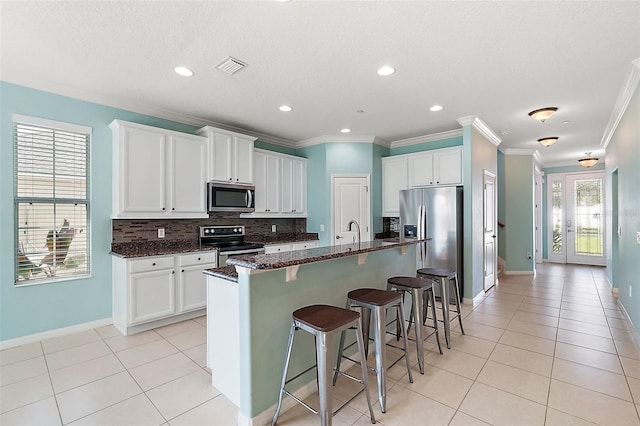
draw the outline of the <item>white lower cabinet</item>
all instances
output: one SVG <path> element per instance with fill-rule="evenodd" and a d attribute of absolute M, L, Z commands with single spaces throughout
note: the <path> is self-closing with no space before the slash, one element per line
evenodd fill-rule
<path fill-rule="evenodd" d="M 265 254 L 277 253 L 288 252 L 298 250 L 308 249 L 317 247 L 319 241 L 313 240 L 311 241 L 305 241 L 292 243 L 282 244 L 273 244 L 265 245 Z"/>
<path fill-rule="evenodd" d="M 132 334 L 202 315 L 206 313 L 206 280 L 202 270 L 216 267 L 217 252 L 211 251 L 190 254 L 126 259 L 114 257 L 112 261 L 113 275 L 113 323 L 125 335 Z"/>

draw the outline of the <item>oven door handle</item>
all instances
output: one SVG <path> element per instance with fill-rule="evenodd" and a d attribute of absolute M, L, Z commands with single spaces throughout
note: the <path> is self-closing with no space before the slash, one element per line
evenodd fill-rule
<path fill-rule="evenodd" d="M 228 251 L 220 252 L 220 255 L 230 256 L 237 255 L 248 254 L 246 255 L 255 254 L 261 254 L 265 252 L 264 248 L 255 248 L 257 249 L 244 250 L 232 251 Z"/>

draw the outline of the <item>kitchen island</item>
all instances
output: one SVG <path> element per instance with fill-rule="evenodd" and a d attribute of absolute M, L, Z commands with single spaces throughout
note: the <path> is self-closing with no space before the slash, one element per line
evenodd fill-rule
<path fill-rule="evenodd" d="M 416 264 L 415 241 L 405 242 L 377 240 L 356 244 L 326 247 L 275 254 L 251 256 L 229 259 L 229 266 L 207 270 L 207 364 L 212 371 L 212 384 L 239 407 L 238 424 L 270 424 L 277 400 L 292 312 L 300 307 L 313 304 L 345 305 L 347 292 L 354 289 L 368 287 L 385 289 L 387 278 L 396 275 L 415 276 Z M 315 363 L 315 349 L 312 336 L 301 333 L 295 341 L 289 372 L 301 371 Z M 316 388 L 313 370 L 300 382 L 302 395 L 313 393 Z"/>

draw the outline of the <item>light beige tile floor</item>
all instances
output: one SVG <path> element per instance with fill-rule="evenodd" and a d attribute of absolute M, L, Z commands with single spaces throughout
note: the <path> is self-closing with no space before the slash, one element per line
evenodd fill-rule
<path fill-rule="evenodd" d="M 611 295 L 602 268 L 539 264 L 537 276 L 506 276 L 474 310 L 468 305 L 462 306 L 466 336 L 461 334 L 457 324 L 452 327 L 452 348 L 439 355 L 432 336 L 425 345 L 426 374 L 420 375 L 417 365 L 414 344 L 410 344 L 413 383 L 409 383 L 403 361 L 388 370 L 387 413 L 380 412 L 375 388 L 371 389 L 375 415 L 379 425 L 586 425 L 598 424 L 615 426 L 640 425 L 640 349 L 637 345 L 638 337 Z M 234 425 L 238 409 L 211 385 L 210 371 L 206 368 L 206 319 L 202 317 L 131 336 L 122 336 L 113 326 L 109 326 L 0 351 L 0 422 L 1 426 L 18 425 Z M 364 398 L 361 394 L 335 417 L 335 425 L 370 425 Z M 319 425 L 319 420 L 298 405 L 282 415 L 279 425 Z M 336 405 L 350 396 L 356 387 L 346 382 L 339 382 L 334 395 Z M 308 402 L 317 404 L 317 397 L 310 396 Z"/>

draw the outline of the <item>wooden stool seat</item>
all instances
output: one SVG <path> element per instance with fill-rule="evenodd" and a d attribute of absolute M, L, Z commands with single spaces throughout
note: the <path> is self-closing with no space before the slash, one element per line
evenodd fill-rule
<path fill-rule="evenodd" d="M 364 288 L 351 291 L 347 295 L 349 299 L 360 302 L 376 306 L 384 306 L 400 300 L 402 296 L 400 292 L 395 292 L 378 289 L 368 288 Z"/>
<path fill-rule="evenodd" d="M 452 279 L 457 276 L 457 271 L 453 271 L 448 269 L 438 268 L 422 268 L 417 271 L 418 274 L 426 276 L 431 276 L 440 278 L 441 277 L 449 279 Z"/>
<path fill-rule="evenodd" d="M 334 306 L 317 304 L 319 305 L 312 305 L 301 308 L 293 312 L 292 318 L 316 330 L 323 332 L 328 332 L 333 331 L 355 321 L 359 318 L 359 313 L 354 311 Z"/>
<path fill-rule="evenodd" d="M 425 279 L 413 277 L 397 276 L 388 279 L 388 283 L 391 284 L 409 288 L 422 289 L 427 289 L 433 287 L 433 281 L 430 279 Z"/>

